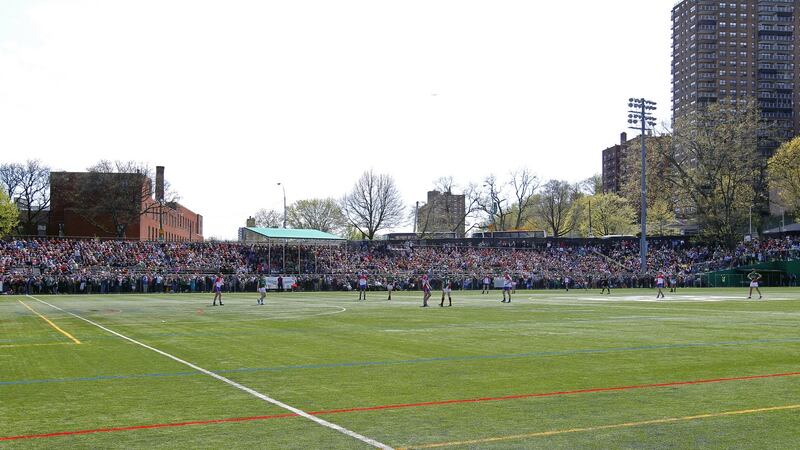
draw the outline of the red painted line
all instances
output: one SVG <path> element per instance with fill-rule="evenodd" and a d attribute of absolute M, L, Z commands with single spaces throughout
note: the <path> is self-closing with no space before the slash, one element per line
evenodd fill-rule
<path fill-rule="evenodd" d="M 557 396 L 616 391 L 703 384 L 785 377 L 800 376 L 800 372 L 782 373 L 697 380 L 647 384 L 581 389 L 576 390 L 523 394 L 495 397 L 485 397 L 465 399 L 457 399 L 414 403 L 396 404 L 314 411 L 308 413 L 314 415 L 321 415 L 408 408 L 494 401 L 500 401 L 529 398 Z M 196 421 L 178 422 L 135 426 L 104 428 L 37 434 L 0 437 L 0 441 L 5 441 L 100 433 L 188 426 L 276 419 L 281 418 L 298 417 L 293 412 L 280 414 Z"/>
<path fill-rule="evenodd" d="M 524 394 L 496 397 L 486 397 L 467 399 L 460 399 L 413 403 L 341 409 L 310 412 L 310 414 L 329 414 L 406 408 L 431 406 L 492 401 L 500 401 L 529 398 L 568 395 L 603 392 L 642 389 L 650 388 L 713 383 L 782 377 L 800 376 L 800 372 L 785 373 L 724 378 L 662 383 L 622 386 L 584 389 L 577 390 Z"/>

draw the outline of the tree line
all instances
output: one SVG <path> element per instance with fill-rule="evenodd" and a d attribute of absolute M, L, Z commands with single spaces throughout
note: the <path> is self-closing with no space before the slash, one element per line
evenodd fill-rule
<path fill-rule="evenodd" d="M 777 136 L 775 124 L 762 119 L 755 100 L 737 106 L 712 104 L 679 118 L 671 130 L 663 130 L 645 137 L 647 178 L 648 235 L 673 235 L 679 226 L 694 222 L 704 240 L 732 247 L 754 220 L 757 230 L 770 207 L 769 190 L 773 191 L 772 202 L 791 214 L 800 211 L 800 137 Z M 445 204 L 443 209 L 454 216 L 451 231 L 496 230 L 543 230 L 553 237 L 575 236 L 582 237 L 635 234 L 639 228 L 641 156 L 636 138 L 624 153 L 620 193 L 603 192 L 600 174 L 578 182 L 554 179 L 544 180 L 525 167 L 499 176 L 491 173 L 478 182 L 457 183 L 452 176 L 434 179 L 430 187 L 444 193 L 461 192 L 464 196 L 463 211 L 460 203 Z M 419 217 L 405 202 L 392 176 L 367 169 L 344 196 L 301 199 L 287 207 L 287 222 L 291 228 L 310 228 L 338 234 L 350 239 L 374 239 L 378 234 L 416 221 L 418 234 L 424 236 L 434 229 L 431 217 Z M 126 228 L 144 214 L 160 214 L 176 205 L 179 196 L 167 186 L 165 198 L 155 201 L 153 173 L 141 163 L 101 161 L 87 169 L 89 176 L 71 192 L 78 198 L 93 198 L 79 210 L 86 220 L 118 236 L 124 236 Z M 36 235 L 36 226 L 50 207 L 50 168 L 37 159 L 21 163 L 0 163 L 0 234 Z M 255 213 L 257 227 L 281 227 L 283 213 L 262 208 Z M 765 143 L 782 144 L 770 158 L 759 153 Z M 123 172 L 133 177 L 110 177 Z"/>
<path fill-rule="evenodd" d="M 763 120 L 754 99 L 738 105 L 711 104 L 682 117 L 669 129 L 660 130 L 645 137 L 647 225 L 648 235 L 671 235 L 690 225 L 696 225 L 702 240 L 731 247 L 740 241 L 752 222 L 759 230 L 772 202 L 795 216 L 800 210 L 800 137 L 778 136 L 776 123 Z M 576 183 L 555 179 L 543 180 L 525 167 L 500 177 L 490 174 L 480 181 L 459 186 L 451 176 L 433 180 L 432 189 L 448 193 L 459 191 L 464 194 L 464 210 L 456 212 L 464 220 L 452 220 L 452 225 L 466 230 L 545 230 L 548 235 L 585 237 L 636 234 L 640 228 L 641 183 L 639 139 L 634 139 L 623 153 L 621 189 L 618 193 L 603 192 L 600 174 Z M 300 200 L 289 208 L 289 225 L 300 228 L 315 224 L 317 229 L 341 233 L 349 238 L 373 239 L 378 232 L 417 220 L 418 234 L 424 236 L 428 231 L 428 217 L 417 218 L 402 201 L 392 176 L 370 170 L 363 173 L 350 192 L 342 198 Z M 256 216 L 259 226 L 279 226 L 282 215 L 275 211 L 261 210 Z M 773 156 L 764 153 L 765 148 L 777 148 Z M 453 205 L 444 204 L 445 212 Z"/>

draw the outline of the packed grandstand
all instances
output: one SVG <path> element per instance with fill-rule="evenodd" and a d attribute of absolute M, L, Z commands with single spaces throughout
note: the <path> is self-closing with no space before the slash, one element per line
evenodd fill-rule
<path fill-rule="evenodd" d="M 800 237 L 746 241 L 732 250 L 695 244 L 681 238 L 654 239 L 648 243 L 648 274 L 639 275 L 639 247 L 636 239 L 587 240 L 526 239 L 522 240 L 488 239 L 451 241 L 443 240 L 427 246 L 424 241 L 387 242 L 349 242 L 337 246 L 267 245 L 216 242 L 194 243 L 58 239 L 19 239 L 0 241 L 0 293 L 15 293 L 207 292 L 211 289 L 212 277 L 220 273 L 226 277 L 225 289 L 229 291 L 255 291 L 258 278 L 264 275 L 292 275 L 296 290 L 351 290 L 359 274 L 367 274 L 371 288 L 379 288 L 389 280 L 399 289 L 417 289 L 421 275 L 427 274 L 434 282 L 446 278 L 458 289 L 479 289 L 481 280 L 511 274 L 520 288 L 561 288 L 565 277 L 569 277 L 574 287 L 595 287 L 605 281 L 616 287 L 650 287 L 656 274 L 666 274 L 681 286 L 702 286 L 700 274 L 767 261 L 797 259 L 800 255 Z M 797 281 L 787 279 L 786 284 Z"/>

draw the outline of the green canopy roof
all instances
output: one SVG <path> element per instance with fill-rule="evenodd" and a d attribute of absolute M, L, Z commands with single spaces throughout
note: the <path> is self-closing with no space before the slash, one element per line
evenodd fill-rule
<path fill-rule="evenodd" d="M 246 229 L 270 239 L 286 239 L 309 240 L 343 240 L 345 239 L 329 233 L 311 229 L 295 229 L 273 228 L 247 227 Z"/>

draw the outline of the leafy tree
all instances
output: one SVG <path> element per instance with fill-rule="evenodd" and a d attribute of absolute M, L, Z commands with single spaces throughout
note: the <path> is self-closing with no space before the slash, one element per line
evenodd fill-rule
<path fill-rule="evenodd" d="M 669 176 L 670 171 L 668 155 L 672 144 L 672 136 L 668 134 L 658 136 L 649 136 L 645 138 L 646 173 L 646 197 L 648 212 L 660 203 L 662 208 L 666 206 L 673 209 L 680 204 L 687 205 L 686 198 L 677 196 Z M 624 151 L 621 164 L 622 178 L 620 193 L 628 202 L 635 211 L 641 211 L 641 153 L 640 140 L 636 139 Z M 640 222 L 640 215 L 635 219 Z"/>
<path fill-rule="evenodd" d="M 622 235 L 634 232 L 636 212 L 625 198 L 613 193 L 598 193 L 590 196 L 583 196 L 576 201 L 575 210 L 580 211 L 581 215 L 578 219 L 580 233 L 584 236 L 591 236 Z"/>
<path fill-rule="evenodd" d="M 675 235 L 679 230 L 674 225 L 677 219 L 675 213 L 674 208 L 669 201 L 661 199 L 656 199 L 652 205 L 648 206 L 647 215 L 647 235 L 656 236 Z"/>
<path fill-rule="evenodd" d="M 3 237 L 12 231 L 18 225 L 19 212 L 16 206 L 7 195 L 5 191 L 0 191 L 0 237 Z"/>
<path fill-rule="evenodd" d="M 353 187 L 352 191 L 342 199 L 342 210 L 348 223 L 354 227 L 366 238 L 372 240 L 378 231 L 398 226 L 403 221 L 405 208 L 400 194 L 392 177 L 385 174 L 376 174 L 371 170 L 365 171 Z"/>
<path fill-rule="evenodd" d="M 800 137 L 796 137 L 790 141 L 783 144 L 768 162 L 768 176 L 770 187 L 776 190 L 782 206 L 796 214 L 800 211 Z"/>
<path fill-rule="evenodd" d="M 324 199 L 309 199 L 297 201 L 289 207 L 287 212 L 289 225 L 293 228 L 308 229 L 314 229 L 326 232 L 335 232 L 340 230 L 344 227 L 345 219 L 340 207 L 336 200 L 329 198 Z"/>
<path fill-rule="evenodd" d="M 667 175 L 674 195 L 687 198 L 696 209 L 701 233 L 706 239 L 732 247 L 738 242 L 748 220 L 749 210 L 757 200 L 757 193 L 762 183 L 764 161 L 757 153 L 760 134 L 768 133 L 769 128 L 760 122 L 760 114 L 755 102 L 751 102 L 735 110 L 714 104 L 699 109 L 677 120 L 665 155 L 668 163 Z"/>

